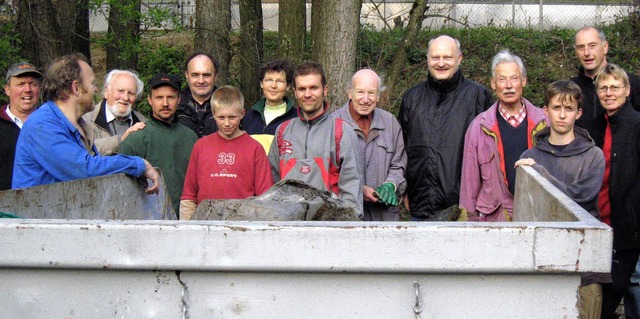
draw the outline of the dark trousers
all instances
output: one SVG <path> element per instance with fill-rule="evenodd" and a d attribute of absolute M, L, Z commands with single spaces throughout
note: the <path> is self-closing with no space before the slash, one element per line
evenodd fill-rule
<path fill-rule="evenodd" d="M 640 254 L 640 250 L 626 250 L 613 253 L 612 260 L 611 274 L 612 276 L 612 283 L 602 284 L 602 293 L 603 297 L 602 308 L 602 319 L 618 319 L 615 313 L 616 309 L 619 305 L 621 300 L 624 298 L 626 303 L 633 303 L 627 290 L 630 285 L 630 278 L 635 269 Z M 626 314 L 626 318 L 639 318 L 633 314 Z"/>

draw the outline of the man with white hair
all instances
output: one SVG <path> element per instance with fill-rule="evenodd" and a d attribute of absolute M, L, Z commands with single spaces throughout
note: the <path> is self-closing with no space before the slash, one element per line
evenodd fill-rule
<path fill-rule="evenodd" d="M 142 93 L 144 84 L 139 78 L 137 74 L 131 71 L 114 69 L 107 74 L 104 81 L 103 100 L 96 105 L 94 110 L 84 115 L 83 117 L 93 131 L 96 138 L 94 142 L 101 155 L 110 155 L 118 153 L 120 143 L 125 140 L 130 133 L 143 129 L 147 119 L 140 113 L 133 110 L 133 106 Z"/>
<path fill-rule="evenodd" d="M 520 157 L 522 153 L 533 146 L 533 135 L 549 125 L 542 109 L 535 106 L 523 97 L 523 90 L 527 83 L 526 70 L 521 58 L 504 49 L 494 56 L 492 63 L 492 71 L 491 86 L 499 99 L 488 110 L 479 114 L 470 125 L 465 136 L 461 180 L 460 201 L 459 206 L 467 215 L 469 220 L 484 221 L 511 221 L 513 210 L 513 197 L 515 185 L 515 163 Z"/>
<path fill-rule="evenodd" d="M 363 175 L 364 221 L 400 221 L 400 203 L 406 186 L 405 173 L 407 161 L 407 156 L 404 150 L 403 134 L 400 125 L 395 117 L 390 113 L 377 107 L 381 91 L 383 90 L 381 78 L 372 69 L 363 69 L 356 72 L 353 76 L 348 89 L 349 101 L 341 108 L 333 113 L 332 116 L 341 118 L 353 127 L 357 137 L 356 151 L 359 158 L 360 171 Z"/>

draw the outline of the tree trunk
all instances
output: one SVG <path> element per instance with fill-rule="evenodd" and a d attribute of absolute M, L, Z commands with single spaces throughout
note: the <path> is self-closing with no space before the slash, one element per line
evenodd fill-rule
<path fill-rule="evenodd" d="M 60 27 L 56 17 L 56 10 L 50 0 L 24 0 L 15 2 L 17 9 L 17 22 L 17 29 L 20 35 L 21 41 L 20 50 L 21 56 L 40 68 L 45 69 L 50 61 L 61 54 L 62 43 L 59 39 Z"/>
<path fill-rule="evenodd" d="M 387 77 L 386 82 L 387 90 L 383 93 L 379 104 L 383 107 L 390 108 L 395 104 L 390 101 L 391 96 L 399 96 L 401 92 L 395 92 L 395 85 L 403 71 L 407 61 L 407 51 L 409 48 L 416 40 L 422 27 L 422 23 L 425 17 L 425 14 L 428 9 L 428 0 L 415 0 L 411 10 L 409 20 L 403 36 L 402 42 L 395 51 L 394 58 Z"/>
<path fill-rule="evenodd" d="M 262 9 L 261 0 L 239 0 L 239 8 L 241 28 L 241 38 L 239 55 L 240 63 L 240 88 L 243 93 L 246 105 L 251 105 L 260 98 L 260 89 L 257 80 L 258 71 L 262 62 L 263 52 L 263 32 Z"/>
<path fill-rule="evenodd" d="M 305 1 L 297 0 L 279 0 L 278 27 L 278 56 L 290 59 L 293 63 L 298 64 L 304 60 L 305 45 L 306 27 L 306 5 Z"/>
<path fill-rule="evenodd" d="M 90 43 L 91 45 L 90 37 L 89 4 L 89 0 L 77 0 L 76 3 L 75 30 L 75 34 L 73 44 L 73 51 L 82 53 L 84 55 L 91 61 Z"/>
<path fill-rule="evenodd" d="M 119 69 L 136 69 L 138 60 L 138 53 L 140 41 L 140 32 L 141 0 L 131 0 L 126 2 L 114 1 L 109 6 L 108 29 L 107 36 L 110 43 L 106 46 L 106 70 Z"/>
<path fill-rule="evenodd" d="M 312 56 L 314 60 L 322 64 L 325 69 L 329 91 L 328 100 L 333 110 L 339 107 L 348 100 L 346 88 L 355 70 L 357 39 L 360 25 L 359 20 L 361 5 L 361 0 L 314 0 L 312 8 Z"/>
<path fill-rule="evenodd" d="M 196 23 L 194 48 L 211 54 L 219 61 L 219 70 L 217 70 L 217 84 L 223 85 L 228 83 L 229 70 L 229 66 L 231 55 L 230 35 L 231 25 L 231 0 L 196 0 Z"/>

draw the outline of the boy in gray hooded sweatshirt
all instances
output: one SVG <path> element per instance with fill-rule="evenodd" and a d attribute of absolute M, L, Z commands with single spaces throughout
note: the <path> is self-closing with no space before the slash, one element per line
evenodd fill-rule
<path fill-rule="evenodd" d="M 573 126 L 575 122 L 582 114 L 582 95 L 580 87 L 572 81 L 562 80 L 550 84 L 545 95 L 545 105 L 543 109 L 551 125 L 537 133 L 534 137 L 537 145 L 523 153 L 515 165 L 529 165 L 596 218 L 599 216 L 597 201 L 604 174 L 605 164 L 603 152 L 596 145 L 585 129 Z M 599 283 L 611 281 L 610 274 L 600 274 L 593 273 L 583 275 L 579 292 L 580 304 L 579 308 L 580 318 L 599 318 L 602 301 L 602 291 Z"/>

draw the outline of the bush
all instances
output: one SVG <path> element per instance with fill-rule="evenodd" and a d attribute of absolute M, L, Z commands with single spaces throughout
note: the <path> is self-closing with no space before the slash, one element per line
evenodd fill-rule
<path fill-rule="evenodd" d="M 6 19 L 0 16 L 0 86 L 4 88 L 5 82 L 5 76 L 8 69 L 12 64 L 21 60 L 19 53 L 19 37 L 15 30 L 15 25 L 12 20 Z M 0 105 L 8 104 L 8 99 L 3 93 L 0 97 Z"/>
<path fill-rule="evenodd" d="M 142 53 L 139 58 L 137 71 L 141 79 L 145 84 L 145 88 L 141 99 L 138 100 L 137 109 L 146 116 L 151 116 L 151 108 L 146 99 L 148 95 L 149 89 L 146 84 L 156 73 L 165 72 L 163 73 L 175 74 L 184 79 L 184 64 L 186 57 L 190 52 L 186 46 L 178 44 L 169 45 L 159 42 L 146 40 L 141 43 Z M 183 86 L 187 84 L 183 83 Z"/>

